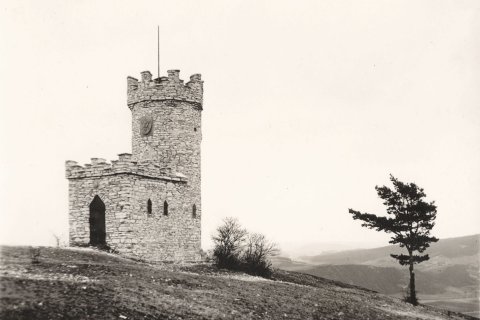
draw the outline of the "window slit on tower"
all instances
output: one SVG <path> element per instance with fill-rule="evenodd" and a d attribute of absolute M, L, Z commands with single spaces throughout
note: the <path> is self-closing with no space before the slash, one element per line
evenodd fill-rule
<path fill-rule="evenodd" d="M 163 206 L 163 215 L 168 216 L 168 203 L 165 199 Z"/>
<path fill-rule="evenodd" d="M 192 209 L 192 218 L 196 218 L 197 214 L 197 212 L 196 214 L 197 209 L 195 204 L 193 204 Z"/>
<path fill-rule="evenodd" d="M 149 199 L 148 198 L 147 205 L 147 214 L 150 215 L 152 214 L 152 201 Z"/>

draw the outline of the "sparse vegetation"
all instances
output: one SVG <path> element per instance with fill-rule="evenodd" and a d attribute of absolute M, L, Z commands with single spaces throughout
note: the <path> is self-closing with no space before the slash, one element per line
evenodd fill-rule
<path fill-rule="evenodd" d="M 27 247 L 0 247 L 1 254 L 0 259 L 0 319 L 30 320 L 41 319 L 173 319 L 259 319 L 266 320 L 289 319 L 367 319 L 375 320 L 392 319 L 440 319 L 475 319 L 470 317 L 422 306 L 414 308 L 400 300 L 350 285 L 299 273 L 274 270 L 271 280 L 264 279 L 217 268 L 209 264 L 196 264 L 188 265 L 140 263 L 91 248 L 71 249 L 42 247 L 42 263 L 32 265 L 28 259 L 29 251 Z"/>
<path fill-rule="evenodd" d="M 217 232 L 213 237 L 214 245 L 213 255 L 215 263 L 218 267 L 233 270 L 241 270 L 253 275 L 265 277 L 270 277 L 272 273 L 272 266 L 269 258 L 278 252 L 277 246 L 266 239 L 264 235 L 257 233 L 250 233 L 244 228 L 240 224 L 235 218 L 226 218 L 223 224 L 217 228 Z"/>
<path fill-rule="evenodd" d="M 60 245 L 61 240 L 60 236 L 55 233 L 52 233 L 53 238 L 54 236 L 56 246 L 57 248 L 61 246 Z"/>
<path fill-rule="evenodd" d="M 239 269 L 240 265 L 242 250 L 248 233 L 239 223 L 235 218 L 226 218 L 223 224 L 217 228 L 216 233 L 213 237 L 214 245 L 213 255 L 216 265 L 221 268 L 234 269 Z"/>
<path fill-rule="evenodd" d="M 63 233 L 59 234 L 54 232 L 51 232 L 53 239 L 54 237 L 56 247 L 58 248 L 63 247 L 67 247 L 68 245 L 68 241 Z"/>
<path fill-rule="evenodd" d="M 400 265 L 408 265 L 410 278 L 407 294 L 405 300 L 414 305 L 418 304 L 415 287 L 415 281 L 414 264 L 420 263 L 429 259 L 429 254 L 420 255 L 430 246 L 430 243 L 439 241 L 429 233 L 435 224 L 437 210 L 434 202 L 426 202 L 424 190 L 413 183 L 403 183 L 396 178 L 390 175 L 390 179 L 394 186 L 394 191 L 386 186 L 380 187 L 376 186 L 375 188 L 379 197 L 384 200 L 383 204 L 387 207 L 387 214 L 391 215 L 387 217 L 367 213 L 363 213 L 349 208 L 349 213 L 353 214 L 353 219 L 363 221 L 362 226 L 379 231 L 383 231 L 394 234 L 389 242 L 390 244 L 399 244 L 400 248 L 407 248 L 408 255 L 402 254 L 390 254 L 393 258 L 397 259 Z"/>
<path fill-rule="evenodd" d="M 39 264 L 40 262 L 39 258 L 40 258 L 41 253 L 40 252 L 40 248 L 38 247 L 31 247 L 29 248 L 30 260 L 32 264 Z"/>
<path fill-rule="evenodd" d="M 276 245 L 267 240 L 263 234 L 256 233 L 252 233 L 247 236 L 246 244 L 243 253 L 242 261 L 245 266 L 245 271 L 250 274 L 265 277 L 270 277 L 272 273 L 272 265 L 269 259 L 272 256 L 278 254 L 278 249 Z"/>

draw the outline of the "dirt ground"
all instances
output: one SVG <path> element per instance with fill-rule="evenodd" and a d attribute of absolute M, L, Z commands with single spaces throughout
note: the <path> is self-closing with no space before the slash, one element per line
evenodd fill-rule
<path fill-rule="evenodd" d="M 0 273 L 0 319 L 241 319 L 436 319 L 476 319 L 467 316 L 425 306 L 414 307 L 399 300 L 364 289 L 304 274 L 276 270 L 273 279 L 265 279 L 218 269 L 208 264 L 152 264 L 137 262 L 92 249 L 64 249 L 44 247 L 40 248 L 39 263 L 33 263 L 29 247 L 11 247 L 5 246 L 1 248 Z"/>

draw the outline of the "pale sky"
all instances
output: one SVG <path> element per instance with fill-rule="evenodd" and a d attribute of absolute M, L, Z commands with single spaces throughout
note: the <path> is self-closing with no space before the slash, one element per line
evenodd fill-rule
<path fill-rule="evenodd" d="M 92 156 L 115 160 L 118 153 L 131 152 L 131 114 L 126 104 L 126 76 L 140 77 L 140 71 L 149 70 L 156 74 L 156 26 L 161 27 L 161 72 L 164 76 L 167 69 L 180 69 L 184 81 L 193 73 L 201 73 L 204 83 L 202 162 L 202 246 L 209 247 L 212 232 L 225 216 L 234 216 L 250 230 L 261 232 L 284 247 L 315 243 L 343 244 L 360 247 L 387 244 L 388 236 L 364 228 L 348 214 L 348 208 L 379 214 L 386 212 L 373 186 L 387 184 L 390 172 L 404 182 L 416 182 L 438 206 L 438 219 L 433 234 L 441 238 L 480 233 L 480 1 L 333 1 L 33 1 L 2 1 L 0 8 L 0 107 L 0 215 L 0 243 L 53 245 L 52 233 L 68 235 L 68 203 L 64 164 L 67 159 L 87 163 Z"/>

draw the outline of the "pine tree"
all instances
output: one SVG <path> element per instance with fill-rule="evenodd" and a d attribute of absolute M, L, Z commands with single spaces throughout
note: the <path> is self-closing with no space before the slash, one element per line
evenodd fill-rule
<path fill-rule="evenodd" d="M 406 248 L 408 255 L 404 254 L 397 255 L 391 254 L 401 265 L 408 265 L 410 277 L 409 290 L 406 300 L 414 305 L 418 304 L 415 287 L 415 281 L 414 264 L 423 262 L 429 259 L 428 254 L 422 254 L 430 245 L 430 243 L 439 241 L 438 239 L 430 235 L 430 231 L 434 226 L 437 212 L 437 208 L 434 201 L 428 203 L 424 199 L 426 196 L 423 189 L 412 183 L 403 183 L 396 178 L 390 175 L 390 179 L 395 189 L 393 190 L 385 186 L 375 188 L 379 197 L 384 200 L 383 204 L 387 207 L 387 212 L 388 216 L 378 216 L 373 214 L 363 213 L 349 208 L 349 213 L 353 215 L 353 219 L 363 221 L 362 226 L 384 232 L 393 234 L 389 243 L 394 244 L 398 244 L 402 248 Z"/>

